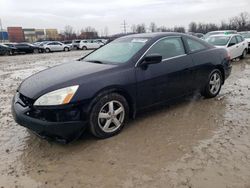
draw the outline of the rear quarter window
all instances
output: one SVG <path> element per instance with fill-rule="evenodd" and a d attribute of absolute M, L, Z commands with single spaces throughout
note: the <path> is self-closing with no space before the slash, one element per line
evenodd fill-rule
<path fill-rule="evenodd" d="M 203 44 L 202 43 L 192 39 L 188 38 L 186 39 L 187 41 L 187 43 L 191 52 L 201 51 L 202 50 L 207 49 L 207 47 Z"/>
<path fill-rule="evenodd" d="M 236 36 L 238 43 L 242 42 L 243 41 L 244 41 L 242 37 L 240 36 Z"/>

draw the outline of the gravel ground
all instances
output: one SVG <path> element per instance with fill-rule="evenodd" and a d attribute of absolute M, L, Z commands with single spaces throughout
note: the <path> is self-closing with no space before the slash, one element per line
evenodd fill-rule
<path fill-rule="evenodd" d="M 140 115 L 126 126 L 122 133 L 109 139 L 103 140 L 96 139 L 86 132 L 81 139 L 68 145 L 63 145 L 48 142 L 39 138 L 14 122 L 10 109 L 12 97 L 21 81 L 32 74 L 49 67 L 75 59 L 83 55 L 84 51 L 73 51 L 66 53 L 57 53 L 0 57 L 0 93 L 0 187 L 49 187 L 75 187 L 108 187 L 123 187 L 127 188 L 138 187 L 155 187 L 222 188 L 250 188 L 250 55 L 245 61 L 234 61 L 232 74 L 226 82 L 219 96 L 214 99 L 204 99 L 198 96 L 181 101 L 176 104 L 152 110 Z"/>

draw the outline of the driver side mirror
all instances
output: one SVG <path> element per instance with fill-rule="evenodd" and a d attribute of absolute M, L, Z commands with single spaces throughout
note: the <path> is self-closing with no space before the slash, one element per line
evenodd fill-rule
<path fill-rule="evenodd" d="M 151 55 L 147 55 L 145 56 L 140 64 L 140 66 L 144 69 L 145 69 L 149 66 L 147 65 L 153 64 L 157 64 L 161 62 L 162 60 L 162 56 L 159 54 L 149 54 Z"/>

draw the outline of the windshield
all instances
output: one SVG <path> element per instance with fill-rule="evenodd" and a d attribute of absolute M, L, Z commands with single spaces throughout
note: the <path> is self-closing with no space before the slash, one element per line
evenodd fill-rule
<path fill-rule="evenodd" d="M 126 62 L 130 59 L 145 45 L 148 40 L 147 38 L 125 38 L 123 39 L 119 39 L 112 42 L 95 51 L 83 59 L 85 61 L 100 62 L 104 63 L 117 64 L 121 64 Z"/>
<path fill-rule="evenodd" d="M 223 46 L 227 45 L 228 41 L 230 40 L 230 36 L 212 36 L 214 37 L 210 37 L 207 39 L 206 40 L 208 43 L 216 46 Z"/>
<path fill-rule="evenodd" d="M 245 38 L 250 38 L 250 33 L 242 33 L 241 35 Z"/>

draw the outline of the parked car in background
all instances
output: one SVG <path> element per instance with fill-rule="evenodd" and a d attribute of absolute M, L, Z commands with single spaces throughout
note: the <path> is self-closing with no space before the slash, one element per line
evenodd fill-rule
<path fill-rule="evenodd" d="M 15 46 L 16 43 L 4 43 L 4 45 L 8 47 L 11 51 L 11 54 L 13 54 L 17 53 L 17 48 Z"/>
<path fill-rule="evenodd" d="M 108 39 L 95 39 L 95 41 L 103 43 L 104 45 L 108 43 Z"/>
<path fill-rule="evenodd" d="M 3 44 L 0 44 L 0 55 L 12 55 L 13 53 L 12 49 L 9 47 Z"/>
<path fill-rule="evenodd" d="M 200 33 L 188 32 L 187 34 L 200 38 L 203 38 L 204 36 L 204 34 Z"/>
<path fill-rule="evenodd" d="M 213 45 L 219 48 L 223 48 L 227 49 L 230 55 L 231 59 L 234 59 L 238 57 L 245 58 L 247 54 L 248 50 L 248 44 L 247 42 L 241 35 L 237 34 L 230 34 L 226 35 L 214 35 L 207 38 L 206 40 L 208 43 Z"/>
<path fill-rule="evenodd" d="M 73 49 L 77 49 L 76 50 L 80 49 L 79 46 L 81 40 L 74 40 L 73 39 L 72 44 Z"/>
<path fill-rule="evenodd" d="M 216 35 L 220 35 L 221 34 L 225 35 L 232 34 L 237 34 L 237 31 L 235 30 L 220 30 L 216 31 L 213 31 L 209 32 L 206 34 L 205 34 L 203 38 L 206 39 L 211 36 Z"/>
<path fill-rule="evenodd" d="M 14 46 L 17 48 L 17 53 L 43 53 L 44 51 L 44 49 L 42 47 L 36 46 L 32 44 L 28 43 L 19 43 Z"/>
<path fill-rule="evenodd" d="M 62 41 L 62 43 L 69 46 L 71 48 L 69 49 L 73 49 L 73 45 L 72 41 Z"/>
<path fill-rule="evenodd" d="M 37 46 L 41 46 L 39 45 L 43 42 L 36 42 L 34 43 L 33 44 L 33 45 Z"/>
<path fill-rule="evenodd" d="M 68 45 L 66 45 L 60 42 L 56 41 L 51 41 L 53 42 L 48 42 L 43 45 L 44 50 L 48 53 L 49 52 L 65 51 L 70 51 L 71 49 L 72 48 Z"/>
<path fill-rule="evenodd" d="M 97 49 L 104 45 L 103 43 L 95 40 L 81 40 L 79 46 L 80 49 L 84 50 L 93 49 Z"/>
<path fill-rule="evenodd" d="M 13 116 L 17 123 L 34 131 L 43 137 L 69 141 L 80 136 L 83 131 L 87 129 L 95 136 L 99 138 L 107 138 L 118 134 L 123 128 L 129 117 L 135 117 L 137 113 L 155 105 L 164 104 L 169 101 L 200 91 L 202 95 L 208 98 L 214 97 L 218 95 L 225 81 L 231 73 L 231 63 L 227 51 L 222 48 L 216 48 L 202 40 L 188 35 L 177 33 L 148 33 L 125 36 L 114 41 L 78 60 L 70 63 L 65 63 L 38 73 L 24 80 L 18 88 L 13 100 L 12 106 Z"/>
<path fill-rule="evenodd" d="M 3 44 L 9 47 L 15 48 L 15 45 L 18 43 L 5 43 Z"/>
<path fill-rule="evenodd" d="M 248 32 L 239 32 L 239 34 L 241 34 L 245 39 L 248 43 L 248 50 L 250 53 L 250 31 L 246 31 Z"/>

